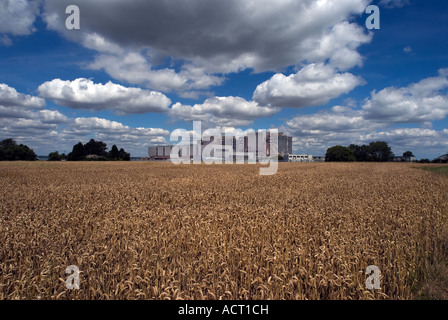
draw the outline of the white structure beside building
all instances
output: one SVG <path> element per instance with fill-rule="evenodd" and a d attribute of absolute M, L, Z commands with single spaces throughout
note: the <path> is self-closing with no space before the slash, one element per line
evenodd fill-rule
<path fill-rule="evenodd" d="M 416 157 L 412 156 L 414 157 L 412 157 L 397 156 L 392 159 L 393 162 L 415 162 L 417 161 Z"/>
<path fill-rule="evenodd" d="M 325 156 L 313 156 L 313 161 L 316 162 L 325 162 L 326 158 L 325 160 Z"/>
<path fill-rule="evenodd" d="M 288 162 L 313 162 L 313 156 L 311 155 L 301 155 L 287 154 L 285 157 L 285 161 Z"/>

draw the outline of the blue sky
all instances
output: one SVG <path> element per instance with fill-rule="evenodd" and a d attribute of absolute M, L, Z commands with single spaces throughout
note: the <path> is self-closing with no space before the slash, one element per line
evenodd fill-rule
<path fill-rule="evenodd" d="M 295 153 L 321 155 L 332 145 L 367 144 L 372 141 L 387 141 L 397 156 L 410 149 L 418 158 L 433 158 L 448 152 L 448 3 L 444 1 L 390 0 L 371 1 L 361 0 L 303 0 L 151 1 L 80 1 L 70 0 L 48 1 L 0 0 L 0 138 L 12 138 L 31 147 L 41 156 L 53 151 L 69 152 L 78 141 L 86 142 L 92 138 L 123 148 L 134 156 L 147 156 L 147 146 L 170 143 L 170 133 L 179 128 L 191 130 L 193 120 L 201 120 L 203 128 L 278 129 L 293 137 Z M 374 4 L 380 8 L 380 30 L 368 30 L 365 25 L 367 6 Z M 80 11 L 80 30 L 66 29 L 66 6 L 76 4 Z"/>

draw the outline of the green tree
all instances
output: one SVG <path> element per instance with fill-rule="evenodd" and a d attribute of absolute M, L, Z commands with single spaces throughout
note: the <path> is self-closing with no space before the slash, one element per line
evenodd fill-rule
<path fill-rule="evenodd" d="M 17 143 L 12 138 L 8 138 L 6 139 L 5 139 L 0 142 L 0 146 L 6 148 L 10 147 L 17 146 Z"/>
<path fill-rule="evenodd" d="M 125 152 L 123 148 L 122 147 L 119 151 L 119 159 L 125 161 L 130 161 L 130 154 L 126 152 Z"/>
<path fill-rule="evenodd" d="M 385 162 L 390 161 L 393 159 L 394 155 L 389 145 L 384 141 L 378 141 L 376 142 L 371 142 L 368 147 L 369 153 L 372 158 L 373 161 L 378 162 Z"/>
<path fill-rule="evenodd" d="M 37 160 L 37 157 L 33 150 L 27 146 L 22 144 L 18 145 L 11 137 L 0 142 L 0 161 L 11 161 L 20 160 L 29 161 L 33 161 Z"/>
<path fill-rule="evenodd" d="M 53 152 L 49 153 L 48 157 L 48 161 L 61 161 L 63 159 L 62 155 L 59 154 L 58 151 Z"/>
<path fill-rule="evenodd" d="M 90 155 L 95 155 L 100 156 L 107 157 L 107 144 L 101 141 L 96 141 L 92 138 L 89 142 L 84 145 L 84 154 L 85 156 Z"/>
<path fill-rule="evenodd" d="M 74 146 L 72 151 L 67 156 L 67 160 L 72 161 L 80 161 L 84 160 L 95 161 L 120 160 L 130 161 L 130 154 L 126 152 L 122 147 L 119 151 L 116 145 L 113 145 L 111 150 L 108 153 L 106 143 L 92 139 L 88 143 L 84 144 L 84 145 L 80 142 Z M 95 155 L 98 157 L 86 157 L 90 155 Z"/>
<path fill-rule="evenodd" d="M 403 157 L 408 158 L 415 157 L 411 151 L 407 151 L 403 153 Z"/>
<path fill-rule="evenodd" d="M 352 150 L 355 157 L 355 160 L 359 162 L 365 162 L 372 161 L 372 157 L 369 152 L 369 147 L 365 145 L 360 146 L 352 144 L 349 147 L 350 150 Z"/>
<path fill-rule="evenodd" d="M 72 152 L 70 152 L 67 156 L 67 160 L 70 161 L 80 161 L 84 159 L 86 154 L 84 152 L 84 146 L 81 141 L 78 144 L 74 145 Z"/>
<path fill-rule="evenodd" d="M 351 162 L 355 161 L 355 157 L 353 151 L 347 147 L 338 145 L 339 146 L 334 146 L 328 149 L 326 153 L 326 161 L 331 162 Z"/>
<path fill-rule="evenodd" d="M 116 145 L 114 144 L 109 152 L 108 157 L 108 159 L 113 160 L 119 160 L 120 158 L 119 150 L 118 149 Z"/>

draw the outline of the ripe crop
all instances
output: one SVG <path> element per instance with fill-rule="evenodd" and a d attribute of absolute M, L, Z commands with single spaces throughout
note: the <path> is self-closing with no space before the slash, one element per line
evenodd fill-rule
<path fill-rule="evenodd" d="M 89 162 L 81 163 L 15 162 L 0 164 L 0 299 L 414 299 L 417 295 L 416 287 L 429 262 L 442 255 L 447 242 L 448 180 L 407 164 L 319 163 L 295 164 L 281 163 L 277 175 L 259 176 L 259 165 L 174 165 L 170 163 L 140 162 Z M 375 264 L 381 271 L 381 290 L 366 290 L 366 267 Z M 80 269 L 80 290 L 68 290 L 65 284 L 65 268 L 74 264 Z"/>

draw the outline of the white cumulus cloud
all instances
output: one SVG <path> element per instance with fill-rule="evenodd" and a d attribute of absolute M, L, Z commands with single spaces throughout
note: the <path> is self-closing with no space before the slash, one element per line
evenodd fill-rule
<path fill-rule="evenodd" d="M 49 29 L 56 30 L 68 38 L 98 52 L 89 67 L 96 70 L 103 70 L 113 78 L 155 90 L 180 92 L 182 96 L 201 95 L 201 90 L 208 90 L 212 87 L 221 85 L 225 80 L 223 75 L 250 68 L 256 72 L 271 71 L 280 72 L 288 67 L 305 63 L 320 63 L 328 61 L 332 67 L 343 71 L 362 63 L 362 57 L 357 51 L 358 47 L 370 41 L 373 36 L 363 27 L 351 22 L 353 15 L 362 15 L 369 1 L 365 0 L 303 0 L 299 1 L 243 0 L 210 1 L 194 0 L 150 1 L 130 0 L 125 2 L 116 0 L 108 1 L 106 6 L 102 1 L 78 0 L 77 4 L 82 10 L 82 28 L 77 32 L 68 32 L 65 26 L 65 7 L 72 3 L 68 0 L 46 0 L 44 8 L 44 18 Z"/>
<path fill-rule="evenodd" d="M 287 76 L 279 73 L 275 74 L 272 78 L 258 85 L 253 95 L 253 99 L 261 104 L 282 107 L 301 107 L 322 105 L 328 103 L 330 100 L 350 91 L 364 82 L 361 78 L 357 77 L 350 73 L 338 73 L 332 66 L 321 64 L 311 64 L 305 67 L 295 74 Z"/>
<path fill-rule="evenodd" d="M 44 99 L 38 97 L 32 96 L 17 92 L 15 88 L 9 86 L 3 83 L 4 84 L 0 84 L 0 105 L 7 107 L 20 107 L 28 109 L 36 109 L 40 108 L 45 105 Z"/>
<path fill-rule="evenodd" d="M 2 0 L 0 3 L 0 33 L 15 35 L 27 35 L 32 33 L 35 29 L 33 26 L 37 15 L 39 15 L 39 7 L 37 1 L 23 0 Z"/>
<path fill-rule="evenodd" d="M 265 117 L 269 117 L 277 113 L 281 109 L 261 106 L 254 101 L 248 101 L 240 97 L 216 97 L 207 99 L 201 104 L 196 104 L 192 106 L 179 103 L 174 104 L 170 110 L 169 116 L 177 120 L 189 121 L 198 120 L 204 121 L 210 125 L 226 126 L 230 127 L 235 126 L 246 126 L 253 122 L 254 119 Z"/>
<path fill-rule="evenodd" d="M 40 96 L 54 101 L 60 105 L 76 109 L 105 110 L 110 110 L 118 114 L 139 114 L 153 112 L 166 112 L 172 101 L 163 94 L 159 92 L 145 90 L 138 88 L 131 88 L 109 82 L 105 84 L 96 83 L 88 79 L 80 78 L 72 81 L 57 79 L 43 83 L 38 89 Z"/>
<path fill-rule="evenodd" d="M 384 89 L 378 92 L 373 91 L 370 98 L 366 100 L 363 106 L 366 119 L 388 122 L 405 123 L 422 123 L 430 121 L 445 119 L 448 114 L 448 97 L 447 93 L 448 85 L 448 69 L 441 69 L 438 76 L 424 79 L 417 83 L 411 84 L 409 86 L 400 88 L 390 87 Z"/>

